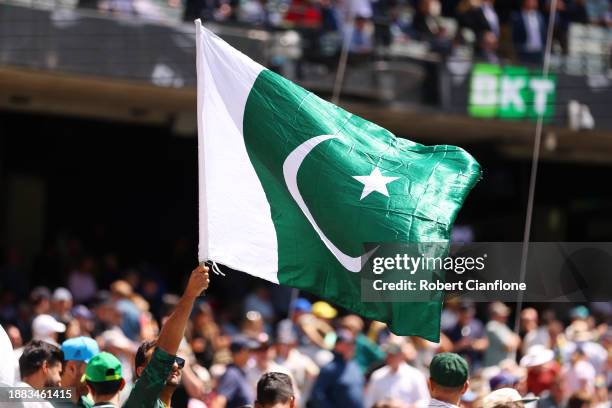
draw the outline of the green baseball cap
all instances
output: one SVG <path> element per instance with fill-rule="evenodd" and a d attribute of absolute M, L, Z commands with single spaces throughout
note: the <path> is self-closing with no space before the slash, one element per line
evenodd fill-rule
<path fill-rule="evenodd" d="M 454 388 L 463 386 L 468 379 L 469 375 L 469 371 L 468 364 L 464 358 L 454 353 L 444 352 L 434 356 L 430 364 L 430 377 L 433 382 L 441 386 Z"/>
<path fill-rule="evenodd" d="M 121 368 L 121 363 L 113 354 L 106 352 L 102 352 L 91 358 L 87 364 L 82 380 L 82 381 L 99 382 L 115 381 L 122 379 Z"/>

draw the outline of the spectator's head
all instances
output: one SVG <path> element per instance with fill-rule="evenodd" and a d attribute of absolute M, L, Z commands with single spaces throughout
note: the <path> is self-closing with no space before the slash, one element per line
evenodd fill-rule
<path fill-rule="evenodd" d="M 491 391 L 493 391 L 501 388 L 505 388 L 509 387 L 514 388 L 521 379 L 507 372 L 503 372 L 503 371 L 489 379 L 489 383 Z"/>
<path fill-rule="evenodd" d="M 317 317 L 321 319 L 325 320 L 329 322 L 337 316 L 337 310 L 328 303 L 324 301 L 317 301 L 312 306 L 312 313 Z"/>
<path fill-rule="evenodd" d="M 53 316 L 46 314 L 40 314 L 32 322 L 32 336 L 34 340 L 40 340 L 48 342 L 57 346 L 57 333 L 61 333 L 65 332 L 66 328 L 65 324 L 58 322 Z"/>
<path fill-rule="evenodd" d="M 528 11 L 537 10 L 538 6 L 538 0 L 523 0 L 522 3 L 522 9 Z"/>
<path fill-rule="evenodd" d="M 50 305 L 51 293 L 49 289 L 43 286 L 39 286 L 34 288 L 30 294 L 30 302 L 34 315 L 44 314 L 50 312 Z"/>
<path fill-rule="evenodd" d="M 592 398 L 590 394 L 585 392 L 580 392 L 571 396 L 568 401 L 566 407 L 569 408 L 588 408 L 591 406 L 591 402 Z"/>
<path fill-rule="evenodd" d="M 195 306 L 193 320 L 195 329 L 205 328 L 203 327 L 208 324 L 214 323 L 214 315 L 212 309 L 208 303 L 204 302 L 200 302 Z"/>
<path fill-rule="evenodd" d="M 460 325 L 468 325 L 473 318 L 475 314 L 475 307 L 473 302 L 468 300 L 463 300 L 459 305 L 459 313 L 458 317 Z"/>
<path fill-rule="evenodd" d="M 230 346 L 230 351 L 232 355 L 233 363 L 237 366 L 241 368 L 245 367 L 250 357 L 252 350 L 255 350 L 259 345 L 256 341 L 242 336 L 237 336 L 232 339 Z"/>
<path fill-rule="evenodd" d="M 427 15 L 438 16 L 441 11 L 441 6 L 439 0 L 420 0 L 418 4 L 418 8 L 420 13 Z"/>
<path fill-rule="evenodd" d="M 118 400 L 118 395 L 125 385 L 125 381 L 122 376 L 121 369 L 121 363 L 115 356 L 107 352 L 102 352 L 93 357 L 87 364 L 84 378 L 88 389 L 95 403 L 102 402 L 112 402 Z"/>
<path fill-rule="evenodd" d="M 572 322 L 579 320 L 583 321 L 587 319 L 590 315 L 589 309 L 582 305 L 580 305 L 575 307 L 570 311 L 569 315 Z"/>
<path fill-rule="evenodd" d="M 251 310 L 246 313 L 243 321 L 241 325 L 242 332 L 246 335 L 254 338 L 265 331 L 265 323 L 261 313 L 257 311 Z"/>
<path fill-rule="evenodd" d="M 510 309 L 503 303 L 498 301 L 494 301 L 489 305 L 489 309 L 490 319 L 502 322 L 506 322 L 510 313 Z"/>
<path fill-rule="evenodd" d="M 348 315 L 341 319 L 340 327 L 351 332 L 355 336 L 362 331 L 364 327 L 364 323 L 361 317 L 354 315 Z"/>
<path fill-rule="evenodd" d="M 77 388 L 82 384 L 81 380 L 88 362 L 96 355 L 100 352 L 97 342 L 91 338 L 82 336 L 66 340 L 62 343 L 61 347 L 64 357 L 64 363 L 62 375 L 62 385 L 68 387 L 73 387 Z"/>
<path fill-rule="evenodd" d="M 22 380 L 34 388 L 51 387 L 57 387 L 61 385 L 61 377 L 63 358 L 63 353 L 59 348 L 49 343 L 38 340 L 33 340 L 24 347 L 23 352 L 19 360 L 20 372 Z"/>
<path fill-rule="evenodd" d="M 551 396 L 558 406 L 563 406 L 566 399 L 567 398 L 564 383 L 564 378 L 561 376 L 557 376 L 551 385 L 550 392 Z"/>
<path fill-rule="evenodd" d="M 133 290 L 131 284 L 124 280 L 117 280 L 111 284 L 110 291 L 113 298 L 118 299 L 130 299 L 133 295 Z"/>
<path fill-rule="evenodd" d="M 21 333 L 18 327 L 14 325 L 9 325 L 7 326 L 6 327 L 6 332 L 12 345 L 13 349 L 16 349 L 22 347 L 23 343 L 23 339 L 21 335 Z"/>
<path fill-rule="evenodd" d="M 532 345 L 528 350 L 526 354 L 521 358 L 520 362 L 520 366 L 527 368 L 529 370 L 533 370 L 546 364 L 554 360 L 554 354 L 553 350 L 549 349 L 545 346 L 541 345 Z"/>
<path fill-rule="evenodd" d="M 286 322 L 280 322 L 277 329 L 277 336 L 276 340 L 275 347 L 276 354 L 280 357 L 284 359 L 288 358 L 290 352 L 292 348 L 296 345 L 297 341 L 297 336 L 293 330 L 292 326 Z"/>
<path fill-rule="evenodd" d="M 294 408 L 297 406 L 293 390 L 293 385 L 291 379 L 287 374 L 276 372 L 270 372 L 262 375 L 257 384 L 255 407 L 258 408 Z"/>
<path fill-rule="evenodd" d="M 395 343 L 388 343 L 383 346 L 383 350 L 386 354 L 386 362 L 391 368 L 396 373 L 400 366 L 405 360 L 405 357 L 402 348 L 399 344 Z"/>
<path fill-rule="evenodd" d="M 456 405 L 459 405 L 460 398 L 467 390 L 469 386 L 469 376 L 468 378 L 469 369 L 468 364 L 464 358 L 454 353 L 440 353 L 433 358 L 430 364 L 430 377 L 428 383 L 431 396 L 436 399 Z"/>
<path fill-rule="evenodd" d="M 526 308 L 521 311 L 520 318 L 520 322 L 522 330 L 528 332 L 537 329 L 538 325 L 538 315 L 537 311 L 533 308 Z"/>
<path fill-rule="evenodd" d="M 135 357 L 135 374 L 138 379 L 141 375 L 150 361 L 157 345 L 156 341 L 146 341 L 141 344 L 137 350 Z M 177 387 L 180 383 L 182 375 L 182 370 L 185 364 L 185 360 L 182 358 L 177 356 L 173 365 L 173 367 L 166 381 L 166 386 L 171 387 Z"/>
<path fill-rule="evenodd" d="M 311 302 L 304 298 L 297 298 L 292 304 L 290 309 L 292 310 L 292 318 L 295 322 L 301 315 L 311 313 L 312 309 Z"/>
<path fill-rule="evenodd" d="M 523 398 L 518 391 L 512 388 L 502 388 L 492 392 L 483 398 L 483 408 L 523 408 L 525 403 L 536 401 L 539 399 L 537 398 Z"/>
<path fill-rule="evenodd" d="M 270 353 L 270 344 L 268 340 L 267 335 L 264 335 L 261 341 L 258 342 L 258 346 L 253 352 L 254 357 L 256 364 L 263 368 L 267 365 L 267 363 L 271 360 Z"/>
<path fill-rule="evenodd" d="M 73 299 L 72 295 L 69 290 L 63 287 L 57 287 L 53 293 L 52 297 L 51 310 L 58 316 L 62 316 L 69 313 L 73 305 Z"/>
<path fill-rule="evenodd" d="M 341 329 L 337 331 L 337 336 L 335 345 L 334 350 L 337 354 L 341 355 L 344 360 L 348 361 L 352 359 L 355 353 L 355 335 L 350 331 L 346 329 Z"/>

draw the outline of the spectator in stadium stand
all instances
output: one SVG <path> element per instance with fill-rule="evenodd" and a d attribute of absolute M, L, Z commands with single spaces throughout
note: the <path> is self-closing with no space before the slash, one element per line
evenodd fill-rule
<path fill-rule="evenodd" d="M 138 340 L 140 333 L 140 318 L 141 312 L 133 301 L 134 295 L 132 286 L 126 280 L 119 280 L 112 283 L 110 287 L 111 297 L 111 301 L 114 302 L 116 310 L 121 314 L 121 328 L 123 332 L 130 340 L 134 341 Z"/>
<path fill-rule="evenodd" d="M 480 37 L 477 52 L 477 58 L 491 64 L 499 64 L 500 60 L 497 54 L 499 45 L 498 37 L 491 31 L 487 31 Z"/>
<path fill-rule="evenodd" d="M 15 383 L 15 387 L 22 387 L 40 389 L 47 387 L 57 387 L 61 386 L 61 377 L 63 357 L 63 353 L 58 347 L 46 342 L 37 340 L 33 340 L 24 347 L 23 352 L 19 360 L 19 368 L 21 380 Z M 52 408 L 51 404 L 47 402 L 43 402 L 33 403 L 26 403 L 27 408 Z"/>
<path fill-rule="evenodd" d="M 489 305 L 489 311 L 490 319 L 485 328 L 488 340 L 488 346 L 485 351 L 483 363 L 484 368 L 496 365 L 501 361 L 512 357 L 513 352 L 517 349 L 520 344 L 520 338 L 514 333 L 510 329 L 507 325 L 507 322 L 510 310 L 504 303 L 496 301 Z"/>
<path fill-rule="evenodd" d="M 54 290 L 51 300 L 50 314 L 57 320 L 67 325 L 72 319 L 71 311 L 73 303 L 73 299 L 72 295 L 68 289 L 61 287 L 59 287 Z"/>
<path fill-rule="evenodd" d="M 314 408 L 334 408 L 338 407 L 349 408 L 364 408 L 363 396 L 364 378 L 361 370 L 359 366 L 353 359 L 355 352 L 355 337 L 352 332 L 345 329 L 340 329 L 337 333 L 334 349 L 334 359 L 322 368 L 313 388 L 311 396 L 310 403 Z"/>
<path fill-rule="evenodd" d="M 550 338 L 546 327 L 537 325 L 539 320 L 538 313 L 534 308 L 526 308 L 521 311 L 520 318 L 520 331 L 519 333 L 522 338 L 521 352 L 524 356 L 532 346 L 539 345 L 548 346 Z"/>
<path fill-rule="evenodd" d="M 245 372 L 252 350 L 258 347 L 257 342 L 244 336 L 235 336 L 232 340 L 230 347 L 232 358 L 232 362 L 227 367 L 224 373 L 219 380 L 216 389 L 216 397 L 211 405 L 211 408 L 235 408 L 252 403 L 254 399 L 253 390 L 247 379 Z"/>
<path fill-rule="evenodd" d="M 518 391 L 512 388 L 502 388 L 492 392 L 483 398 L 482 404 L 482 408 L 523 408 L 526 403 L 538 401 L 538 398 L 525 398 L 520 395 Z"/>
<path fill-rule="evenodd" d="M 549 391 L 543 394 L 541 399 L 538 403 L 538 408 L 558 408 L 565 407 L 567 403 L 567 395 L 565 391 L 564 382 L 563 377 L 559 376 L 554 380 L 551 386 Z"/>
<path fill-rule="evenodd" d="M 413 18 L 412 25 L 417 39 L 428 43 L 430 47 L 431 51 L 446 54 L 450 51 L 452 45 L 446 29 L 442 24 L 439 16 L 440 12 L 440 3 L 436 0 L 419 0 L 417 8 Z"/>
<path fill-rule="evenodd" d="M 247 366 L 245 372 L 247 380 L 253 389 L 256 389 L 258 382 L 262 375 L 270 372 L 283 373 L 291 376 L 290 372 L 287 368 L 276 363 L 272 357 L 272 349 L 266 334 L 258 343 L 258 347 L 252 351 L 253 358 Z M 299 399 L 297 387 L 294 391 L 295 396 Z"/>
<path fill-rule="evenodd" d="M 90 394 L 94 402 L 94 407 L 99 408 L 120 408 L 120 403 L 119 397 L 121 392 L 125 385 L 125 381 L 122 376 L 122 369 L 120 361 L 110 353 L 104 352 L 98 354 L 89 361 L 86 367 L 84 378 Z"/>
<path fill-rule="evenodd" d="M 386 360 L 387 364 L 383 367 L 373 372 L 366 388 L 365 399 L 365 406 L 369 408 L 375 405 L 376 402 L 386 399 L 391 399 L 399 401 L 408 406 L 415 408 L 426 408 L 429 402 L 429 393 L 425 376 L 417 369 L 407 364 L 403 351 L 400 345 L 395 343 L 388 343 L 383 346 L 383 350 L 387 356 Z"/>
<path fill-rule="evenodd" d="M 95 264 L 93 257 L 86 256 L 81 261 L 78 268 L 77 268 L 71 272 L 68 278 L 68 288 L 73 295 L 75 303 L 86 303 L 95 297 L 97 290 L 97 285 L 93 275 L 93 271 Z"/>
<path fill-rule="evenodd" d="M 349 52 L 353 55 L 363 55 L 370 54 L 373 50 L 373 28 L 368 18 L 359 15 L 355 17 L 352 30 L 346 30 L 346 34 L 350 33 L 349 44 Z"/>
<path fill-rule="evenodd" d="M 474 302 L 467 300 L 463 300 L 459 305 L 458 316 L 456 324 L 449 329 L 443 332 L 453 343 L 453 351 L 466 359 L 469 363 L 473 370 L 481 366 L 483 351 L 488 347 L 488 340 L 482 322 L 474 316 L 476 312 Z"/>
<path fill-rule="evenodd" d="M 533 345 L 528 351 L 520 360 L 520 366 L 527 368 L 527 390 L 537 396 L 539 396 L 545 391 L 549 391 L 553 384 L 560 373 L 560 366 L 554 359 L 554 351 L 542 345 Z"/>
<path fill-rule="evenodd" d="M 289 5 L 289 8 L 285 16 L 285 20 L 296 28 L 318 29 L 321 25 L 321 13 L 315 2 L 311 0 L 292 0 Z"/>
<path fill-rule="evenodd" d="M 430 377 L 428 383 L 431 399 L 428 406 L 430 408 L 455 408 L 459 406 L 462 395 L 468 390 L 469 384 L 469 366 L 466 360 L 456 353 L 445 352 L 435 355 L 432 360 L 429 367 Z"/>
<path fill-rule="evenodd" d="M 334 325 L 334 320 L 338 314 L 337 310 L 328 303 L 324 301 L 316 301 L 312 306 L 312 314 L 325 323 L 331 327 Z M 335 331 L 330 331 L 325 335 L 324 340 L 325 345 L 332 348 L 335 342 Z"/>
<path fill-rule="evenodd" d="M 507 371 L 503 371 L 489 379 L 489 385 L 491 392 L 501 388 L 515 388 L 518 384 L 520 382 L 520 378 Z"/>
<path fill-rule="evenodd" d="M 279 331 L 289 330 L 293 331 L 297 339 L 299 351 L 309 357 L 320 365 L 320 361 L 318 358 L 322 350 L 326 350 L 327 347 L 324 340 L 329 333 L 333 332 L 333 328 L 328 324 L 312 314 L 312 305 L 306 298 L 297 298 L 292 304 L 291 310 L 289 318 L 279 322 L 277 329 Z"/>
<path fill-rule="evenodd" d="M 610 8 L 609 0 L 586 0 L 586 9 L 589 20 L 591 24 L 599 25 L 603 25 L 605 21 L 606 13 L 608 13 Z"/>
<path fill-rule="evenodd" d="M 58 333 L 64 333 L 66 330 L 66 325 L 60 322 L 59 322 L 50 315 L 46 314 L 40 314 L 32 321 L 32 339 L 44 341 L 54 345 L 59 346 L 57 342 L 58 338 Z"/>
<path fill-rule="evenodd" d="M 196 305 L 192 318 L 193 330 L 192 328 L 191 346 L 194 353 L 199 364 L 209 370 L 212 365 L 215 353 L 220 340 L 220 330 L 215 321 L 212 309 L 208 303 L 201 302 Z"/>
<path fill-rule="evenodd" d="M 566 360 L 571 360 L 574 353 L 580 350 L 586 357 L 595 370 L 597 374 L 602 374 L 608 357 L 608 354 L 605 348 L 600 344 L 594 341 L 594 336 L 593 332 L 589 327 L 589 323 L 585 320 L 574 320 L 566 330 L 566 339 L 568 340 L 561 349 L 562 353 Z"/>
<path fill-rule="evenodd" d="M 515 51 L 520 61 L 529 64 L 540 64 L 542 60 L 545 46 L 546 36 L 546 24 L 542 15 L 538 8 L 538 0 L 523 0 L 521 11 L 513 13 L 511 17 L 512 33 L 512 37 Z"/>
<path fill-rule="evenodd" d="M 296 347 L 297 339 L 295 334 L 290 327 L 287 327 L 277 332 L 275 347 L 275 362 L 288 370 L 291 374 L 292 379 L 301 397 L 298 401 L 300 406 L 305 406 L 306 399 L 310 391 L 311 387 L 319 373 L 320 369 L 313 360 L 299 351 Z"/>
<path fill-rule="evenodd" d="M 63 387 L 69 387 L 73 388 L 73 394 L 71 399 L 71 403 L 58 404 L 63 407 L 72 407 L 91 408 L 94 402 L 88 397 L 88 391 L 86 385 L 82 382 L 82 378 L 85 373 L 87 363 L 100 352 L 97 342 L 94 339 L 86 337 L 76 337 L 64 341 L 60 347 L 64 355 L 64 362 L 61 381 Z"/>
<path fill-rule="evenodd" d="M 270 372 L 262 375 L 257 384 L 256 390 L 255 408 L 297 408 L 296 397 L 293 393 L 294 387 L 291 379 L 287 374 L 276 372 Z"/>
<path fill-rule="evenodd" d="M 477 41 L 483 36 L 485 32 L 491 32 L 499 39 L 500 30 L 499 19 L 494 8 L 494 2 L 489 0 L 463 0 L 459 5 L 457 11 L 457 17 L 459 25 L 471 29 L 476 36 Z"/>
<path fill-rule="evenodd" d="M 142 343 L 136 354 L 135 361 L 135 371 L 137 379 L 131 392 L 124 405 L 126 408 L 155 407 L 161 408 L 170 407 L 173 394 L 180 382 L 182 368 L 185 362 L 182 358 L 177 357 L 176 354 L 183 336 L 195 300 L 202 292 L 208 288 L 209 280 L 207 267 L 201 265 L 192 271 L 184 293 L 176 305 L 174 310 L 164 324 L 156 341 Z"/>
<path fill-rule="evenodd" d="M 14 325 L 11 324 L 6 326 L 6 333 L 9 339 L 14 350 L 23 347 L 23 339 L 21 335 L 21 333 L 18 327 Z"/>
<path fill-rule="evenodd" d="M 565 367 L 563 374 L 564 374 L 566 390 L 570 396 L 577 393 L 585 393 L 589 395 L 593 394 L 595 385 L 596 375 L 596 371 L 581 348 L 578 348 L 573 354 L 567 367 Z"/>
<path fill-rule="evenodd" d="M 51 302 L 51 292 L 47 287 L 39 286 L 34 288 L 30 294 L 30 302 L 32 309 L 32 316 L 34 317 L 41 314 L 47 314 L 50 312 Z"/>
<path fill-rule="evenodd" d="M 363 333 L 364 325 L 362 318 L 356 315 L 347 315 L 340 320 L 340 327 L 351 332 L 355 339 L 356 348 L 355 348 L 354 359 L 364 373 L 375 365 L 385 360 L 385 354 L 376 343 L 371 340 Z"/>

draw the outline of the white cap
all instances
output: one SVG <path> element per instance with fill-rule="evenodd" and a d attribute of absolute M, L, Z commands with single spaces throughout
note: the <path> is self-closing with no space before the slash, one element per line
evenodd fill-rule
<path fill-rule="evenodd" d="M 50 315 L 46 314 L 41 314 L 34 319 L 32 323 L 32 328 L 33 338 L 37 340 L 46 340 L 50 338 L 52 333 L 60 333 L 65 332 L 66 328 L 65 324 L 58 322 L 55 318 Z"/>
<path fill-rule="evenodd" d="M 492 408 L 497 405 L 510 402 L 521 402 L 526 403 L 538 400 L 538 397 L 530 398 L 522 398 L 518 391 L 512 388 L 502 388 L 492 392 L 483 398 L 483 408 Z"/>
<path fill-rule="evenodd" d="M 554 350 L 549 349 L 542 345 L 534 345 L 528 349 L 527 354 L 521 358 L 520 362 L 520 366 L 529 368 L 542 365 L 548 363 L 554 359 Z"/>
<path fill-rule="evenodd" d="M 71 293 L 67 288 L 61 287 L 57 287 L 53 293 L 52 298 L 53 300 L 62 301 L 72 301 L 73 298 Z"/>
<path fill-rule="evenodd" d="M 124 334 L 119 328 L 115 328 L 104 331 L 101 335 L 104 347 L 114 347 L 122 349 L 134 349 L 134 343 L 128 338 Z"/>

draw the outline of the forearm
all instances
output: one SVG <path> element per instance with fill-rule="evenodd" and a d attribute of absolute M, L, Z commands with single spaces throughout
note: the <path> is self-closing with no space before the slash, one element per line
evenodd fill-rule
<path fill-rule="evenodd" d="M 180 299 L 175 308 L 175 309 L 161 329 L 159 337 L 157 341 L 157 346 L 169 354 L 175 355 L 182 340 L 187 322 L 193 307 L 196 296 L 188 294 L 184 294 Z"/>

